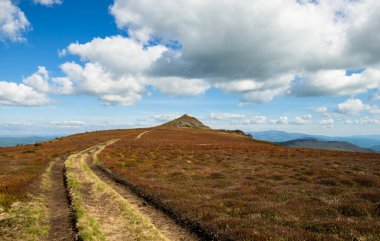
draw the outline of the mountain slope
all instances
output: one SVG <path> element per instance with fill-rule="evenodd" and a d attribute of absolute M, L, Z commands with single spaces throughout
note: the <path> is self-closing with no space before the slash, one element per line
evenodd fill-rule
<path fill-rule="evenodd" d="M 186 114 L 178 118 L 173 120 L 159 126 L 158 125 L 159 128 L 163 127 L 168 128 L 186 128 L 195 129 L 210 130 L 221 133 L 238 136 L 241 137 L 245 137 L 251 139 L 252 137 L 251 135 L 243 132 L 244 131 L 238 130 L 233 130 L 217 129 L 213 129 L 205 125 L 200 121 L 196 118 Z"/>
<path fill-rule="evenodd" d="M 100 205 L 99 213 L 102 218 L 89 221 L 96 228 L 108 238 L 118 235 L 122 229 L 114 230 L 116 224 L 124 223 L 111 196 L 102 185 L 92 185 L 96 173 L 86 168 L 86 161 L 92 168 L 92 162 L 111 174 L 113 184 L 132 191 L 145 201 L 135 203 L 143 208 L 149 205 L 166 212 L 173 222 L 182 224 L 186 229 L 195 230 L 205 236 L 202 240 L 276 240 L 280 239 L 303 240 L 346 240 L 355 237 L 363 237 L 367 240 L 377 240 L 380 229 L 379 202 L 380 178 L 379 153 L 359 153 L 306 149 L 298 150 L 277 145 L 205 128 L 191 117 L 185 116 L 185 125 L 180 121 L 169 122 L 166 127 L 90 132 L 60 138 L 37 145 L 20 146 L 0 149 L 0 217 L 6 217 L 22 208 L 29 207 L 30 195 L 37 198 L 44 193 L 43 189 L 37 188 L 52 160 L 56 158 L 65 159 L 69 166 L 56 180 L 68 180 L 69 187 L 82 194 L 83 199 L 91 208 L 85 209 L 85 214 L 98 210 L 96 206 Z M 25 238 L 14 238 L 22 229 L 31 230 L 29 216 L 36 218 L 31 214 L 20 216 L 22 222 L 16 219 L 0 222 L 0 240 L 30 240 Z M 49 207 L 46 213 L 55 217 L 57 206 L 41 203 L 41 207 Z M 119 140 L 94 153 L 89 152 L 91 147 L 102 146 L 111 140 Z M 77 159 L 71 159 L 74 152 L 80 154 Z M 70 162 L 81 169 L 70 169 Z M 14 239 L 3 239 L 4 233 Z M 340 202 L 331 202 L 332 197 Z M 84 170 L 89 176 L 81 175 Z M 21 204 L 13 205 L 17 201 Z"/>
<path fill-rule="evenodd" d="M 205 125 L 197 119 L 186 114 L 176 119 L 159 126 L 159 127 L 174 128 L 182 128 L 201 129 L 211 129 L 211 128 Z"/>
<path fill-rule="evenodd" d="M 380 155 L 373 153 L 360 153 L 307 149 L 299 150 L 222 133 L 218 131 L 186 128 L 155 128 L 136 140 L 129 140 L 125 138 L 104 150 L 99 157 L 105 167 L 122 180 L 136 188 L 150 200 L 154 200 L 156 205 L 175 212 L 176 218 L 189 221 L 192 226 L 211 236 L 204 240 L 277 240 L 281 239 L 304 240 L 324 240 L 345 239 L 351 235 L 357 236 L 365 226 L 371 233 L 366 236 L 370 240 L 378 231 L 379 217 L 372 215 L 375 206 L 368 199 L 378 202 L 380 177 L 374 174 L 379 171 L 378 159 Z M 334 198 L 339 198 L 339 202 L 328 206 L 324 200 L 331 200 L 332 191 L 342 190 L 334 193 Z M 283 221 L 292 216 L 292 225 Z"/>
<path fill-rule="evenodd" d="M 372 150 L 360 147 L 347 142 L 337 141 L 322 141 L 315 139 L 298 139 L 294 140 L 278 143 L 284 146 L 290 147 L 303 148 L 317 149 L 330 150 L 344 151 L 361 152 L 373 152 Z"/>
<path fill-rule="evenodd" d="M 263 131 L 261 132 L 252 132 L 253 138 L 256 139 L 273 142 L 284 142 L 292 140 L 299 139 L 314 138 L 314 136 L 300 133 L 290 133 L 279 131 Z"/>

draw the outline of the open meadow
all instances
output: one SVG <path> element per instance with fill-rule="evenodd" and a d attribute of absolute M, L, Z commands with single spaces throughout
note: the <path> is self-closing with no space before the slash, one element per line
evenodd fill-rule
<path fill-rule="evenodd" d="M 100 155 L 100 160 L 109 170 L 139 189 L 147 196 L 176 213 L 178 219 L 193 225 L 198 225 L 219 239 L 246 240 L 378 240 L 380 232 L 380 156 L 376 154 L 296 149 L 291 149 L 236 136 L 228 135 L 206 130 L 174 129 L 154 129 L 138 140 L 124 139 L 106 148 Z"/>
<path fill-rule="evenodd" d="M 5 240 L 32 239 L 55 240 L 59 235 L 86 240 L 127 238 L 148 240 L 161 239 L 177 240 L 177 235 L 182 235 L 183 240 L 380 240 L 380 155 L 375 153 L 362 153 L 289 148 L 272 143 L 255 140 L 239 132 L 216 130 L 205 128 L 177 128 L 173 126 L 160 126 L 155 128 L 107 131 L 78 134 L 42 143 L 0 149 L 0 205 L 1 209 L 0 222 L 1 237 Z M 62 228 L 62 220 L 66 220 L 66 229 Z M 124 233 L 117 226 L 123 227 Z"/>

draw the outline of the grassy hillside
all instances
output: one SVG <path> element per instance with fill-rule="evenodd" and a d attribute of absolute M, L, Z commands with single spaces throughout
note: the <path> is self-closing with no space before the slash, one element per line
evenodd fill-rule
<path fill-rule="evenodd" d="M 0 207 L 9 207 L 13 202 L 25 199 L 30 192 L 37 193 L 39 190 L 37 188 L 42 175 L 49 163 L 58 157 L 70 154 L 70 153 L 82 150 L 105 141 L 122 137 L 133 136 L 141 130 L 117 130 L 115 131 L 106 131 L 87 133 L 74 135 L 62 138 L 55 139 L 47 142 L 37 144 L 13 147 L 0 148 Z"/>
<path fill-rule="evenodd" d="M 175 213 L 179 219 L 193 225 L 198 225 L 209 233 L 216 235 L 218 239 L 247 240 L 344 240 L 352 239 L 378 240 L 380 231 L 380 167 L 378 154 L 326 151 L 288 148 L 206 130 L 184 129 L 154 129 L 138 140 L 124 139 L 106 148 L 100 155 L 100 159 L 108 169 L 136 187 L 146 196 Z"/>
<path fill-rule="evenodd" d="M 177 221 L 219 240 L 380 240 L 380 155 L 375 153 L 361 153 L 303 149 L 283 147 L 272 143 L 257 141 L 235 133 L 222 132 L 204 128 L 158 128 L 106 131 L 78 134 L 34 145 L 0 148 L 0 233 L 13 237 L 23 224 L 31 232 L 37 233 L 35 228 L 27 226 L 35 222 L 35 213 L 28 209 L 28 204 L 32 197 L 39 197 L 43 191 L 43 177 L 51 162 L 59 157 L 67 157 L 72 154 L 111 140 L 121 140 L 105 148 L 99 155 L 100 163 L 118 177 L 133 186 L 134 190 L 156 206 L 164 209 Z M 3 210 L 7 214 L 19 209 L 23 207 L 14 218 L 4 217 Z M 84 190 L 83 195 L 89 194 Z"/>

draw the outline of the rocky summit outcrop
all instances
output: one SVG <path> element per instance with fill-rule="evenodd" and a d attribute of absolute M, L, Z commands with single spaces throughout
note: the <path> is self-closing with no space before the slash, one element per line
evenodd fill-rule
<path fill-rule="evenodd" d="M 239 136 L 243 136 L 248 138 L 252 138 L 252 135 L 250 134 L 248 134 L 244 132 L 241 130 L 232 130 L 218 129 L 220 130 L 215 130 L 217 131 L 226 133 Z"/>
<path fill-rule="evenodd" d="M 211 128 L 205 125 L 197 119 L 193 117 L 186 114 L 176 119 L 166 123 L 160 126 L 160 127 L 179 128 L 184 128 L 203 129 L 211 129 Z"/>
<path fill-rule="evenodd" d="M 159 126 L 159 127 L 172 128 L 185 128 L 198 129 L 202 129 L 211 130 L 211 128 L 205 125 L 200 121 L 194 117 L 193 117 L 186 114 L 185 115 Z M 230 130 L 218 129 L 220 130 L 215 130 L 213 131 L 220 132 L 234 135 L 247 137 L 252 138 L 251 134 L 247 134 L 240 130 Z"/>

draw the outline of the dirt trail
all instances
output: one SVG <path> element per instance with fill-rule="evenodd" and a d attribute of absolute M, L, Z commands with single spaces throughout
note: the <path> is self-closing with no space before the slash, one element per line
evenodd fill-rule
<path fill-rule="evenodd" d="M 139 139 L 145 134 L 151 131 L 152 130 L 149 130 L 141 133 L 135 138 L 136 140 Z"/>
<path fill-rule="evenodd" d="M 76 191 L 78 195 L 82 197 L 79 205 L 82 211 L 92 223 L 97 223 L 88 229 L 90 231 L 96 225 L 96 235 L 107 240 L 180 240 L 186 241 L 199 239 L 178 225 L 171 219 L 146 203 L 123 186 L 117 184 L 103 173 L 99 169 L 95 168 L 96 156 L 108 144 L 96 146 L 71 156 L 66 161 L 66 165 L 69 181 L 76 179 L 79 185 Z M 79 233 L 81 236 L 81 231 L 86 224 L 86 218 L 78 221 L 80 226 Z M 112 144 L 114 140 L 107 143 Z"/>
<path fill-rule="evenodd" d="M 98 166 L 99 164 L 96 156 L 105 148 L 103 147 L 94 152 L 87 160 L 87 162 L 90 167 L 97 176 L 99 178 L 113 189 L 123 197 L 131 205 L 133 209 L 137 210 L 144 215 L 149 218 L 155 227 L 169 240 L 188 241 L 200 240 L 196 235 L 190 232 L 186 229 L 177 224 L 174 220 L 164 213 L 153 206 L 149 204 L 144 200 L 138 196 L 126 186 L 122 184 L 116 182 L 110 175 L 106 173 Z M 145 134 L 151 131 L 151 130 L 140 133 L 135 139 L 135 140 L 139 139 Z"/>
<path fill-rule="evenodd" d="M 74 211 L 76 214 L 76 226 L 78 230 L 79 237 L 85 240 L 108 240 L 112 241 L 127 240 L 155 240 L 160 241 L 166 240 L 158 230 L 143 216 L 132 208 L 119 194 L 100 179 L 96 175 L 87 165 L 87 160 L 95 153 L 99 151 L 107 144 L 93 147 L 72 155 L 67 159 L 65 163 L 67 179 L 70 186 L 70 195 L 72 199 Z M 108 144 L 112 143 L 111 140 Z"/>
<path fill-rule="evenodd" d="M 97 168 L 96 164 L 97 160 L 97 155 L 104 149 L 102 148 L 94 152 L 87 160 L 87 162 L 98 178 L 108 185 L 125 199 L 130 204 L 132 208 L 138 211 L 149 219 L 150 219 L 153 224 L 166 238 L 170 240 L 187 241 L 200 240 L 197 236 L 191 233 L 187 230 L 176 224 L 175 221 L 163 213 L 147 203 L 141 198 L 136 195 L 124 185 L 116 183 L 112 178 L 103 171 Z M 142 136 L 151 131 L 146 131 L 139 134 L 135 139 L 141 138 Z"/>
<path fill-rule="evenodd" d="M 116 191 L 125 199 L 129 202 L 132 207 L 148 217 L 156 227 L 164 236 L 170 240 L 190 241 L 191 240 L 200 240 L 196 235 L 192 234 L 188 231 L 175 223 L 176 222 L 163 213 L 147 203 L 144 200 L 137 196 L 125 186 L 121 184 L 116 183 L 112 178 L 94 165 L 90 158 L 89 160 L 90 167 L 91 167 L 98 177 L 110 186 Z"/>
<path fill-rule="evenodd" d="M 50 175 L 51 184 L 51 188 L 47 194 L 47 205 L 49 212 L 49 220 L 50 226 L 49 235 L 47 240 L 63 241 L 70 240 L 74 240 L 75 234 L 72 227 L 71 218 L 71 214 L 66 194 L 66 189 L 64 183 L 64 164 L 65 158 L 58 158 L 55 162 Z"/>

